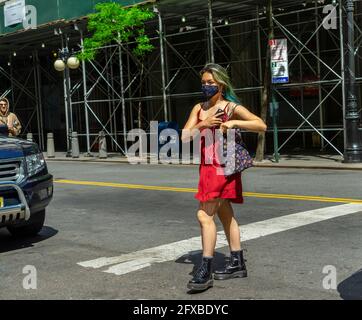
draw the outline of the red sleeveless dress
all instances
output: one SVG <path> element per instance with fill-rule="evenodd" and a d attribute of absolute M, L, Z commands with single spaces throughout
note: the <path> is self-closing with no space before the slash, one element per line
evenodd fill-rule
<path fill-rule="evenodd" d="M 205 161 L 205 152 L 206 148 L 214 148 L 213 144 L 207 145 L 206 139 L 203 137 L 200 139 L 201 143 L 201 159 L 199 167 L 199 176 L 198 191 L 194 197 L 201 202 L 205 202 L 217 198 L 229 199 L 233 203 L 243 203 L 241 172 L 228 176 L 217 174 L 218 170 L 221 166 L 215 159 L 215 155 L 213 155 L 212 163 L 206 164 Z M 199 118 L 201 107 L 198 114 L 198 122 L 202 121 Z M 213 134 L 217 128 L 212 128 Z M 201 133 L 205 129 L 201 129 Z M 226 114 L 224 108 L 224 114 Z M 217 143 L 216 141 L 211 143 Z"/>

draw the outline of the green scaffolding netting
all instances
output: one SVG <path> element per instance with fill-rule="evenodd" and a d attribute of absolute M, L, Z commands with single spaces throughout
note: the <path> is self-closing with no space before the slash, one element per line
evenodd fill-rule
<path fill-rule="evenodd" d="M 119 3 L 125 6 L 134 5 L 147 2 L 152 2 L 154 1 L 136 0 L 25 0 L 25 4 L 34 6 L 36 8 L 37 16 L 37 25 L 40 26 L 54 21 L 63 20 L 70 20 L 86 16 L 95 11 L 95 6 L 97 3 L 108 2 L 114 2 Z M 7 34 L 24 29 L 21 23 L 9 27 L 5 27 L 4 18 L 4 7 L 5 3 L 0 4 L 0 35 Z"/>

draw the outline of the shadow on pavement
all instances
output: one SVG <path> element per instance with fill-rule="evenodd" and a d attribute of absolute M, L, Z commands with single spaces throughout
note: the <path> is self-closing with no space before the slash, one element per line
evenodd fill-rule
<path fill-rule="evenodd" d="M 362 300 L 362 269 L 361 269 L 355 273 L 348 278 L 343 281 L 337 286 L 337 290 L 339 293 L 341 298 L 345 300 Z"/>
<path fill-rule="evenodd" d="M 193 264 L 193 270 L 188 274 L 192 277 L 193 275 L 196 271 L 202 260 L 202 252 L 203 251 L 200 250 L 196 251 L 192 251 L 182 256 L 176 260 L 174 261 L 177 263 L 189 264 Z M 213 270 L 223 267 L 227 261 L 228 261 L 229 257 L 227 257 L 223 254 L 215 251 L 213 265 Z M 203 291 L 196 291 L 190 290 L 186 293 L 191 294 L 195 294 L 205 292 Z"/>
<path fill-rule="evenodd" d="M 0 235 L 0 253 L 2 253 L 20 249 L 31 247 L 36 243 L 40 242 L 52 237 L 58 233 L 58 230 L 48 226 L 44 226 L 40 233 L 36 236 L 23 238 L 18 237 L 14 237 L 6 231 L 1 230 Z"/>

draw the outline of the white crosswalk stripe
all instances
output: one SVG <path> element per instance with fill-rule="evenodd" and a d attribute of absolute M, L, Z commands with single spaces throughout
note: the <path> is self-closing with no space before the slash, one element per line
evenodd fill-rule
<path fill-rule="evenodd" d="M 99 268 L 110 267 L 102 272 L 117 274 L 122 275 L 151 266 L 152 264 L 175 260 L 180 257 L 192 251 L 201 250 L 201 236 L 188 239 L 167 244 L 114 257 L 103 257 L 92 260 L 80 262 L 77 264 L 83 267 L 97 269 Z M 241 226 L 240 229 L 242 242 L 270 235 L 327 220 L 352 214 L 362 212 L 362 204 L 347 204 L 306 211 L 269 219 Z M 216 248 L 220 248 L 228 245 L 223 231 L 219 231 Z"/>

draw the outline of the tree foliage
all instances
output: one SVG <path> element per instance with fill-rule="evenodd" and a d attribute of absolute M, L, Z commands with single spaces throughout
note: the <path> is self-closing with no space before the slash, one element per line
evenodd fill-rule
<path fill-rule="evenodd" d="M 95 6 L 97 12 L 88 16 L 88 29 L 92 34 L 92 36 L 84 40 L 84 51 L 78 55 L 79 59 L 84 60 L 91 60 L 95 58 L 97 54 L 97 49 L 115 41 L 119 43 L 126 43 L 134 40 L 133 52 L 136 56 L 141 57 L 154 48 L 145 32 L 144 22 L 154 17 L 155 14 L 147 8 L 139 6 L 128 7 L 126 8 L 116 3 L 111 2 L 109 3 L 100 3 Z"/>

